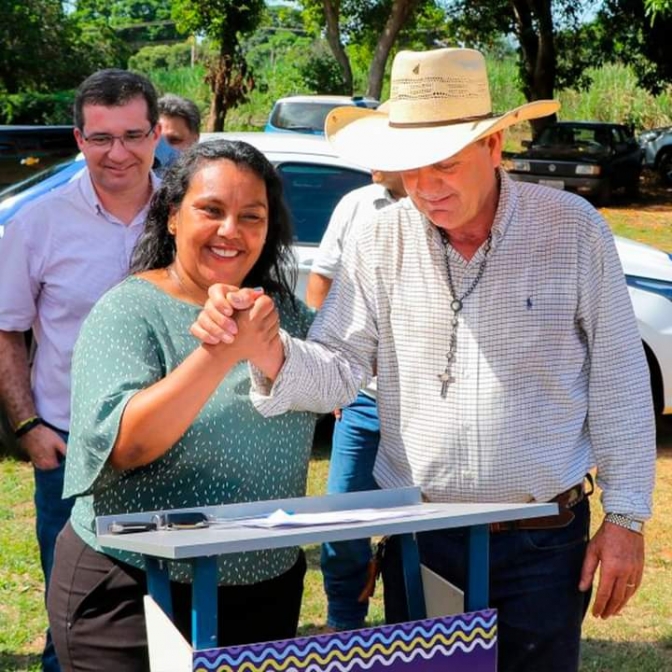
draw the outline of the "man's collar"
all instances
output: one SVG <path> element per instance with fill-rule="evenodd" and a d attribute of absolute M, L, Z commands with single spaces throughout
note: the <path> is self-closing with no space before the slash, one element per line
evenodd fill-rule
<path fill-rule="evenodd" d="M 102 204 L 94 187 L 90 172 L 86 167 L 80 177 L 80 187 L 83 198 L 92 211 L 99 215 L 103 216 L 110 221 L 116 222 L 119 220 L 106 210 Z M 149 178 L 151 185 L 151 195 L 155 193 L 161 183 L 160 178 L 152 171 L 149 172 Z M 140 212 L 146 212 L 151 198 L 150 198 Z"/>

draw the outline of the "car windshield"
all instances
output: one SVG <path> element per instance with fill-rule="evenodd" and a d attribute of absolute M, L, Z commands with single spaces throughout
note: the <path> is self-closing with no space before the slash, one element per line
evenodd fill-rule
<path fill-rule="evenodd" d="M 68 159 L 68 160 L 58 163 L 23 180 L 0 190 L 0 202 L 6 199 L 17 195 L 25 191 L 36 184 L 44 182 L 64 169 L 73 164 L 76 159 Z"/>
<path fill-rule="evenodd" d="M 284 102 L 277 105 L 273 113 L 271 120 L 271 124 L 277 128 L 298 131 L 302 130 L 323 132 L 325 120 L 329 112 L 340 105 L 338 103 L 298 102 Z"/>
<path fill-rule="evenodd" d="M 611 147 L 613 143 L 613 132 L 610 127 L 590 126 L 552 125 L 543 130 L 538 140 L 535 144 L 542 147 L 558 147 L 558 146 L 599 150 Z"/>

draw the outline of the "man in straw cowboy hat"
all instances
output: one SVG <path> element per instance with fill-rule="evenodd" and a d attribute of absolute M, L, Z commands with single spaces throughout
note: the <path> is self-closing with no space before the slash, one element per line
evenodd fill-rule
<path fill-rule="evenodd" d="M 643 521 L 650 516 L 655 460 L 655 433 L 647 367 L 617 253 L 609 229 L 599 213 L 581 198 L 558 190 L 512 181 L 501 168 L 502 130 L 513 124 L 556 112 L 554 101 L 536 101 L 499 116 L 492 113 L 484 57 L 470 49 L 443 49 L 426 52 L 400 52 L 394 60 L 388 114 L 357 109 L 335 109 L 326 121 L 326 134 L 340 154 L 381 170 L 400 170 L 409 197 L 381 211 L 347 243 L 337 277 L 305 343 L 280 334 L 268 354 L 277 361 L 277 376 L 270 382 L 253 371 L 252 400 L 264 415 L 276 415 L 290 408 L 325 412 L 348 403 L 377 369 L 381 441 L 373 475 L 381 487 L 418 485 L 429 502 L 558 502 L 558 516 L 492 527 L 490 581 L 491 605 L 499 610 L 499 669 L 504 671 L 565 672 L 578 669 L 580 630 L 596 570 L 601 569 L 592 613 L 603 619 L 619 613 L 641 584 L 644 554 Z M 465 585 L 464 533 L 456 530 L 417 534 L 422 562 L 460 587 Z M 247 291 L 227 294 L 214 292 L 193 333 L 215 341 L 232 326 L 224 314 L 249 303 Z M 398 548 L 392 540 L 386 551 L 386 612 L 390 621 L 405 618 L 400 582 L 393 579 Z M 589 507 L 583 477 L 595 466 L 606 516 L 594 537 L 588 543 Z"/>

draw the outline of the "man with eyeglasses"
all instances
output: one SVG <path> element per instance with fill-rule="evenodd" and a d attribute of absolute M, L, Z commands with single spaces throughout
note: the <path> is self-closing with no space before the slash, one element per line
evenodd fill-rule
<path fill-rule="evenodd" d="M 127 276 L 130 256 L 143 225 L 149 201 L 159 181 L 151 171 L 160 132 L 157 96 L 152 84 L 143 76 L 111 68 L 94 73 L 79 86 L 74 105 L 75 138 L 86 161 L 86 168 L 71 182 L 24 206 L 7 226 L 0 247 L 0 402 L 4 405 L 17 438 L 34 466 L 37 535 L 45 581 L 47 587 L 57 535 L 69 518 L 71 501 L 62 499 L 63 476 L 70 417 L 70 368 L 72 351 L 82 323 L 99 297 Z M 48 632 L 42 663 L 45 672 L 60 670 Z M 22 333 L 32 329 L 37 347 L 31 371 Z"/>

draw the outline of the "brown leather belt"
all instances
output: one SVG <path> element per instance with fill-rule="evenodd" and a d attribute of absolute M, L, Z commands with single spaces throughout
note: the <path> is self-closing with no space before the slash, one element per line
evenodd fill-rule
<path fill-rule="evenodd" d="M 550 500 L 549 503 L 557 503 L 559 506 L 559 513 L 554 515 L 525 519 L 493 523 L 489 525 L 491 533 L 513 531 L 521 529 L 549 529 L 566 527 L 573 521 L 575 516 L 571 508 L 583 500 L 586 495 L 583 482 L 581 482 Z"/>

